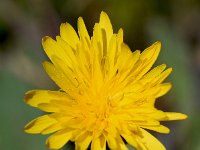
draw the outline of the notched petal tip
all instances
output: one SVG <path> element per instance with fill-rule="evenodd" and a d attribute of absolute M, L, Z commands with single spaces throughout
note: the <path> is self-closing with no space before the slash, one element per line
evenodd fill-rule
<path fill-rule="evenodd" d="M 60 27 L 60 34 L 61 38 L 65 41 L 74 49 L 76 49 L 77 43 L 79 43 L 79 38 L 75 29 L 70 24 L 66 22 L 67 23 L 62 23 Z"/>
<path fill-rule="evenodd" d="M 42 116 L 41 116 L 35 119 L 30 122 L 24 127 L 24 131 L 27 133 L 34 134 L 38 134 L 42 132 L 43 130 L 56 123 L 58 122 L 54 119 L 49 117 L 49 115 L 44 115 Z"/>
<path fill-rule="evenodd" d="M 53 64 L 47 61 L 43 61 L 42 64 L 43 68 L 45 68 L 50 65 Z"/>
<path fill-rule="evenodd" d="M 46 36 L 42 38 L 42 45 L 45 52 L 48 56 L 50 58 L 54 50 L 50 47 L 53 45 L 51 44 L 55 42 L 51 37 L 47 36 Z"/>
<path fill-rule="evenodd" d="M 50 141 L 49 140 L 48 138 L 45 143 L 47 147 L 53 150 L 59 149 L 54 147 L 53 147 Z"/>
<path fill-rule="evenodd" d="M 28 133 L 32 133 L 32 134 L 34 133 L 30 132 L 30 129 L 34 126 L 34 122 L 31 122 L 27 124 L 24 128 L 24 132 Z"/>
<path fill-rule="evenodd" d="M 59 148 L 55 146 L 47 139 L 45 143 L 48 148 L 52 150 L 57 150 L 61 148 L 61 146 L 59 146 Z"/>
<path fill-rule="evenodd" d="M 78 17 L 78 22 L 84 22 L 82 17 Z"/>
<path fill-rule="evenodd" d="M 101 11 L 100 16 L 107 16 L 108 17 L 107 13 L 105 11 Z"/>
<path fill-rule="evenodd" d="M 46 36 L 45 35 L 42 39 L 42 44 L 44 47 L 45 42 L 51 38 L 52 37 Z"/>
<path fill-rule="evenodd" d="M 36 91 L 35 90 L 31 90 L 31 91 L 26 92 L 24 97 L 24 101 L 28 104 L 29 104 L 29 100 L 33 98 L 33 97 L 36 93 Z"/>
<path fill-rule="evenodd" d="M 61 23 L 60 28 L 60 29 L 66 26 L 67 22 L 65 23 Z"/>
<path fill-rule="evenodd" d="M 123 33 L 123 29 L 121 27 L 118 31 L 118 33 L 124 34 Z"/>
<path fill-rule="evenodd" d="M 61 23 L 60 28 L 60 35 L 64 34 L 63 33 L 63 31 L 64 31 L 70 26 L 72 26 L 67 22 L 63 23 Z"/>

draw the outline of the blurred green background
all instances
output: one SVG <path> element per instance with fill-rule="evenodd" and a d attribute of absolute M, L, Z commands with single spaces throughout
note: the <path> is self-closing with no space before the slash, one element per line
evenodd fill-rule
<path fill-rule="evenodd" d="M 47 59 L 41 46 L 41 38 L 46 35 L 54 37 L 59 34 L 59 27 L 62 22 L 68 22 L 75 27 L 78 16 L 82 16 L 90 33 L 92 33 L 94 23 L 98 21 L 100 12 L 103 10 L 109 15 L 115 32 L 121 27 L 124 29 L 124 38 L 126 43 L 130 46 L 132 50 L 138 49 L 142 50 L 154 42 L 158 40 L 162 42 L 162 50 L 157 64 L 166 63 L 169 67 L 173 67 L 173 73 L 168 79 L 173 85 L 173 89 L 156 103 L 157 107 L 166 111 L 172 111 L 183 112 L 189 115 L 189 119 L 182 122 L 175 121 L 175 122 L 166 123 L 171 129 L 171 133 L 168 135 L 155 134 L 164 144 L 168 150 L 200 150 L 200 115 L 200 99 L 199 101 L 200 93 L 199 91 L 200 85 L 200 1 L 198 0 L 102 0 L 0 0 L 0 103 L 0 150 L 47 150 L 44 142 L 47 136 L 24 134 L 23 129 L 24 125 L 31 120 L 43 113 L 30 107 L 23 102 L 24 93 L 29 90 L 34 89 L 57 89 L 56 85 L 51 81 L 45 73 L 40 62 Z"/>

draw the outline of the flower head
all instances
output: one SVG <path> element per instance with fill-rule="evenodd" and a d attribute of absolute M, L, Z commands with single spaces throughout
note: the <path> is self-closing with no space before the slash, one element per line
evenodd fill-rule
<path fill-rule="evenodd" d="M 125 141 L 134 147 L 139 150 L 165 150 L 164 146 L 155 138 L 149 133 L 145 129 L 151 130 L 162 133 L 169 133 L 169 129 L 161 124 L 160 121 L 180 120 L 187 118 L 185 114 L 170 112 L 164 112 L 155 108 L 155 100 L 169 91 L 171 87 L 171 83 L 162 83 L 171 72 L 171 68 L 165 69 L 167 65 L 163 64 L 151 69 L 158 56 L 161 46 L 160 42 L 155 43 L 142 52 L 138 50 L 132 52 L 129 48 L 123 41 L 123 30 L 121 29 L 114 35 L 110 21 L 106 13 L 102 12 L 100 16 L 100 22 L 95 24 L 92 37 L 90 38 L 82 18 L 78 18 L 78 35 L 70 24 L 66 23 L 61 24 L 60 29 L 60 36 L 56 36 L 56 41 L 49 37 L 44 37 L 42 40 L 43 47 L 51 62 L 44 61 L 43 66 L 50 78 L 61 88 L 57 91 L 41 90 L 35 90 L 27 92 L 25 98 L 25 103 L 49 113 L 37 118 L 26 125 L 25 129 L 26 133 L 39 134 L 37 133 L 46 134 L 54 133 L 47 139 L 46 143 L 50 149 L 60 149 L 69 141 L 75 142 L 76 149 L 86 149 L 90 146 L 92 150 L 105 150 L 107 144 L 110 149 L 119 150 L 123 150 L 127 149 Z"/>

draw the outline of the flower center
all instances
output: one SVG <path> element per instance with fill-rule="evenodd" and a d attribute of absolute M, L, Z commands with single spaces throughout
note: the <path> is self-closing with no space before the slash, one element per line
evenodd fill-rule
<path fill-rule="evenodd" d="M 96 119 L 101 120 L 102 121 L 107 119 L 110 115 L 112 107 L 111 108 L 110 102 L 106 102 L 108 103 L 100 106 L 99 107 L 97 106 L 98 107 L 96 112 Z"/>

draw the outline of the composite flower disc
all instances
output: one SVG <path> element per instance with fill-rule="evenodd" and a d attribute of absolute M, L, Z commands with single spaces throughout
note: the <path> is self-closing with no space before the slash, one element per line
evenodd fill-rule
<path fill-rule="evenodd" d="M 56 36 L 56 41 L 49 37 L 44 37 L 42 40 L 43 47 L 51 62 L 45 61 L 43 64 L 44 68 L 49 76 L 59 87 L 58 91 L 42 90 L 34 90 L 26 92 L 25 99 L 26 103 L 48 113 L 37 118 L 25 126 L 25 132 L 35 134 L 52 134 L 46 141 L 47 146 L 51 149 L 60 149 L 69 141 L 75 142 L 75 148 L 78 150 L 84 150 L 88 148 L 92 150 L 104 150 L 107 148 L 114 150 L 124 150 L 128 149 L 126 145 L 127 143 L 139 150 L 164 150 L 165 148 L 160 142 L 145 129 L 152 130 L 161 133 L 169 133 L 169 129 L 161 124 L 161 121 L 181 120 L 188 117 L 184 114 L 172 112 L 166 112 L 156 109 L 154 105 L 157 98 L 167 93 L 171 87 L 171 83 L 162 83 L 173 70 L 170 68 L 166 69 L 166 65 L 163 64 L 151 69 L 159 54 L 161 46 L 160 42 L 155 43 L 142 52 L 138 50 L 132 52 L 129 48 L 123 41 L 123 31 L 121 28 L 116 35 L 113 31 L 109 18 L 105 12 L 100 13 L 100 21 L 94 25 L 93 33 L 92 37 L 89 36 L 86 27 L 82 18 L 78 18 L 78 35 L 70 24 L 66 23 L 61 24 L 60 29 L 60 36 Z"/>

